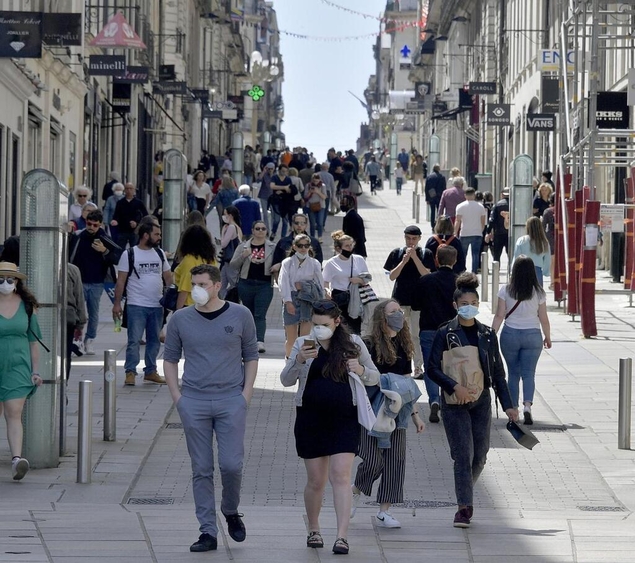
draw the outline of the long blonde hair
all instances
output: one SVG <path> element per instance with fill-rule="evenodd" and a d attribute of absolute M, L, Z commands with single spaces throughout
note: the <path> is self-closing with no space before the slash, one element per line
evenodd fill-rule
<path fill-rule="evenodd" d="M 540 255 L 550 251 L 549 243 L 544 231 L 544 229 L 540 218 L 536 217 L 530 217 L 526 223 L 526 231 L 529 237 L 531 251 L 535 254 Z"/>

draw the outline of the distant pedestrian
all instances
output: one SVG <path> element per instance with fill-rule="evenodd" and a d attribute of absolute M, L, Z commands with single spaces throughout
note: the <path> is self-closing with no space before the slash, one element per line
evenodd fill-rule
<path fill-rule="evenodd" d="M 351 195 L 341 197 L 340 210 L 346 214 L 342 221 L 342 228 L 343 232 L 355 240 L 356 253 L 365 258 L 367 257 L 366 242 L 365 227 L 363 219 L 356 210 L 355 205 L 355 200 Z"/>
<path fill-rule="evenodd" d="M 453 179 L 452 187 L 448 188 L 442 193 L 438 209 L 439 215 L 449 216 L 453 223 L 454 224 L 456 216 L 456 209 L 458 205 L 466 200 L 464 190 L 465 180 L 459 176 Z"/>
<path fill-rule="evenodd" d="M 233 201 L 232 205 L 238 209 L 240 214 L 243 233 L 243 237 L 248 238 L 252 235 L 252 224 L 262 218 L 261 214 L 260 205 L 251 196 L 251 186 L 244 184 L 238 190 L 239 198 Z"/>
<path fill-rule="evenodd" d="M 200 169 L 193 176 L 193 182 L 190 188 L 190 193 L 194 195 L 196 202 L 196 208 L 199 212 L 204 213 L 212 198 L 212 192 L 210 187 L 206 180 L 206 173 Z"/>
<path fill-rule="evenodd" d="M 22 414 L 26 401 L 43 382 L 39 372 L 39 346 L 42 336 L 36 313 L 39 305 L 36 298 L 25 286 L 26 275 L 19 271 L 14 263 L 0 261 L 0 415 L 4 412 L 7 430 L 7 437 L 12 458 L 11 465 L 13 480 L 21 480 L 29 470 L 29 461 L 22 457 L 23 435 Z"/>
<path fill-rule="evenodd" d="M 399 163 L 400 163 L 405 174 L 409 173 L 408 172 L 409 168 L 410 157 L 405 148 L 402 148 L 400 153 L 398 154 L 397 159 Z"/>
<path fill-rule="evenodd" d="M 290 218 L 288 211 L 292 206 L 292 202 L 294 199 L 294 189 L 293 184 L 288 174 L 289 168 L 284 165 L 280 165 L 277 174 L 272 176 L 270 186 L 272 194 L 269 198 L 269 204 L 273 214 L 273 221 L 271 229 L 270 240 L 274 241 L 280 221 L 282 222 L 281 231 L 281 237 L 286 236 L 288 226 L 287 222 Z"/>
<path fill-rule="evenodd" d="M 104 227 L 109 233 L 114 242 L 118 240 L 118 228 L 110 225 L 113 218 L 117 202 L 124 197 L 124 185 L 120 183 L 115 183 L 112 188 L 112 193 L 109 197 L 104 206 L 103 213 L 103 221 Z"/>
<path fill-rule="evenodd" d="M 487 218 L 487 212 L 483 205 L 475 200 L 476 190 L 469 186 L 465 191 L 466 201 L 459 204 L 456 208 L 455 235 L 459 237 L 464 253 L 466 257 L 471 246 L 471 271 L 476 274 L 480 268 L 480 255 L 482 243 L 483 231 L 485 227 Z"/>
<path fill-rule="evenodd" d="M 139 243 L 123 253 L 118 265 L 118 274 L 112 311 L 113 317 L 123 319 L 122 298 L 126 294 L 125 311 L 125 325 L 127 329 L 127 342 L 125 365 L 125 386 L 134 386 L 136 382 L 137 368 L 140 359 L 139 346 L 145 329 L 146 339 L 144 381 L 164 385 L 165 379 L 157 373 L 157 358 L 160 347 L 159 335 L 162 327 L 164 310 L 160 303 L 164 286 L 172 285 L 172 274 L 170 266 L 160 245 L 161 237 L 161 229 L 155 221 L 145 220 L 139 227 Z"/>
<path fill-rule="evenodd" d="M 515 260 L 508 284 L 502 286 L 499 291 L 496 314 L 492 324 L 492 330 L 497 331 L 504 322 L 500 337 L 500 347 L 508 368 L 509 388 L 514 407 L 519 406 L 519 386 L 521 379 L 523 384 L 523 408 L 524 424 L 533 425 L 532 411 L 535 389 L 535 371 L 543 346 L 547 349 L 551 348 L 550 327 L 546 305 L 546 294 L 538 282 L 533 262 L 530 257 L 522 256 Z M 544 334 L 544 340 L 541 333 L 541 327 Z"/>
<path fill-rule="evenodd" d="M 323 217 L 323 229 L 326 224 L 326 220 L 329 214 L 335 214 L 339 209 L 339 205 L 336 196 L 336 188 L 335 181 L 332 175 L 328 172 L 329 166 L 328 162 L 326 162 L 321 164 L 319 174 L 322 181 L 326 187 L 327 198 L 325 204 L 325 211 Z"/>
<path fill-rule="evenodd" d="M 390 406 L 392 423 L 381 431 L 361 429 L 359 456 L 363 461 L 358 465 L 352 489 L 353 497 L 351 512 L 352 519 L 361 501 L 361 495 L 371 496 L 374 482 L 380 479 L 376 502 L 380 505 L 373 523 L 378 527 L 400 528 L 401 524 L 390 512 L 390 506 L 404 501 L 403 491 L 406 465 L 406 430 L 411 419 L 418 433 L 425 429 L 425 425 L 419 415 L 417 400 L 421 394 L 416 384 L 410 377 L 412 369 L 413 346 L 407 321 L 397 301 L 391 299 L 382 301 L 374 308 L 371 334 L 364 339 L 374 364 L 381 375 L 380 386 L 366 387 L 373 409 L 381 422 L 389 422 L 388 417 L 382 418 L 381 412 L 398 397 L 401 406 L 397 409 Z M 382 391 L 393 392 L 392 398 L 385 397 Z M 388 432 L 388 427 L 394 428 Z"/>
<path fill-rule="evenodd" d="M 415 157 L 414 165 L 412 167 L 412 172 L 413 178 L 415 183 L 414 188 L 415 193 L 421 193 L 424 188 L 425 179 L 427 174 L 427 165 L 421 155 L 417 154 Z"/>
<path fill-rule="evenodd" d="M 509 257 L 508 242 L 508 228 L 506 224 L 506 216 L 509 212 L 509 197 L 510 191 L 509 187 L 504 187 L 501 193 L 501 199 L 493 206 L 486 230 L 486 242 L 492 242 L 492 249 L 493 261 L 500 261 L 503 248 Z"/>
<path fill-rule="evenodd" d="M 137 227 L 142 218 L 148 215 L 148 211 L 142 201 L 136 197 L 136 189 L 133 183 L 126 183 L 124 187 L 124 197 L 117 202 L 113 218 L 110 223 L 111 226 L 117 227 L 118 233 L 118 237 L 116 241 L 119 247 L 125 250 L 127 246 L 133 247 L 137 244 L 138 238 L 136 232 Z"/>
<path fill-rule="evenodd" d="M 437 253 L 439 248 L 445 246 L 451 246 L 457 250 L 457 260 L 453 267 L 453 271 L 458 275 L 466 270 L 466 260 L 460 240 L 454 234 L 454 227 L 450 218 L 445 216 L 439 216 L 435 226 L 434 233 L 427 241 L 425 245 L 426 249 L 430 250 L 435 259 L 435 268 L 438 262 Z"/>
<path fill-rule="evenodd" d="M 549 289 L 553 291 L 555 280 L 555 260 L 554 256 L 555 252 L 555 194 L 552 193 L 549 199 L 549 206 L 543 214 L 542 219 L 543 228 L 546 236 L 549 243 L 551 259 L 550 268 L 550 282 Z"/>
<path fill-rule="evenodd" d="M 373 154 L 365 166 L 364 171 L 367 176 L 369 180 L 371 193 L 372 195 L 376 195 L 376 192 L 380 175 L 381 170 L 381 166 L 376 160 Z"/>
<path fill-rule="evenodd" d="M 260 187 L 258 194 L 258 198 L 260 202 L 262 217 L 269 231 L 271 223 L 269 216 L 269 207 L 270 209 L 269 199 L 273 193 L 271 189 L 271 182 L 275 169 L 275 165 L 273 162 L 269 162 L 264 166 L 261 178 Z"/>
<path fill-rule="evenodd" d="M 313 303 L 311 319 L 313 327 L 310 336 L 297 338 L 280 378 L 284 387 L 299 385 L 295 400 L 296 416 L 294 432 L 298 456 L 303 459 L 307 473 L 307 482 L 304 493 L 308 524 L 307 548 L 323 548 L 324 541 L 320 531 L 319 516 L 323 501 L 324 489 L 328 478 L 332 487 L 337 523 L 336 540 L 332 549 L 335 554 L 346 554 L 350 551 L 347 539 L 352 499 L 350 484 L 353 462 L 359 448 L 360 430 L 356 405 L 356 385 L 370 386 L 379 383 L 379 374 L 360 336 L 350 334 L 341 319 L 341 312 L 333 301 L 321 300 Z"/>
<path fill-rule="evenodd" d="M 182 421 L 192 468 L 192 487 L 200 533 L 199 539 L 189 547 L 192 552 L 216 551 L 218 529 L 216 520 L 213 439 L 215 434 L 218 450 L 218 463 L 222 484 L 221 511 L 226 520 L 229 536 L 238 543 L 246 539 L 246 528 L 238 511 L 242 479 L 246 417 L 258 368 L 258 354 L 254 321 L 246 307 L 220 300 L 221 277 L 218 268 L 204 263 L 191 270 L 192 295 L 196 305 L 175 312 L 168 325 L 164 356 L 164 371 L 172 399 Z M 181 388 L 179 388 L 179 362 L 182 356 L 186 359 Z"/>
<path fill-rule="evenodd" d="M 549 206 L 549 200 L 551 195 L 553 191 L 550 184 L 544 183 L 539 185 L 538 192 L 533 200 L 532 211 L 533 215 L 540 218 Z"/>
<path fill-rule="evenodd" d="M 538 281 L 542 288 L 544 276 L 550 273 L 551 261 L 551 255 L 549 243 L 543 229 L 541 221 L 538 217 L 530 217 L 526 223 L 526 230 L 527 234 L 518 238 L 516 242 L 514 253 L 514 261 L 521 255 L 530 257 L 534 264 Z"/>
<path fill-rule="evenodd" d="M 491 419 L 491 402 L 490 387 L 494 388 L 497 397 L 510 420 L 517 420 L 518 416 L 509 391 L 495 333 L 487 326 L 475 320 L 479 310 L 478 279 L 475 274 L 466 272 L 457 279 L 454 300 L 458 315 L 439 329 L 435 336 L 429 363 L 431 379 L 443 389 L 441 409 L 445 431 L 454 465 L 454 479 L 458 509 L 454 518 L 454 527 L 469 528 L 473 514 L 473 488 L 484 468 L 490 445 Z M 460 379 L 455 366 L 460 359 L 462 373 L 470 374 L 470 381 Z"/>
<path fill-rule="evenodd" d="M 456 249 L 449 245 L 441 247 L 437 250 L 438 270 L 420 278 L 413 289 L 413 295 L 412 308 L 420 312 L 418 328 L 419 332 L 418 340 L 422 353 L 425 372 L 423 377 L 430 408 L 429 422 L 434 423 L 439 423 L 440 398 L 439 385 L 431 380 L 429 374 L 429 362 L 435 335 L 438 328 L 452 319 L 457 315 L 453 300 L 457 276 L 453 270 L 457 255 Z"/>
<path fill-rule="evenodd" d="M 405 172 L 400 162 L 397 162 L 394 172 L 396 184 L 397 195 L 401 195 L 402 187 L 404 182 Z"/>
<path fill-rule="evenodd" d="M 235 290 L 235 285 L 237 282 L 237 273 L 231 265 L 231 261 L 236 250 L 243 238 L 241 214 L 235 206 L 231 205 L 224 208 L 222 216 L 221 247 L 221 266 L 220 266 L 222 281 L 221 293 L 220 294 L 222 299 L 226 298 L 229 290 Z M 229 298 L 230 301 L 237 302 L 237 291 L 233 291 L 236 295 Z"/>
<path fill-rule="evenodd" d="M 87 322 L 86 304 L 80 270 L 73 264 L 69 263 L 67 266 L 67 289 L 66 312 L 66 382 L 68 382 L 70 375 L 73 346 L 74 340 L 82 340 L 83 329 Z"/>
<path fill-rule="evenodd" d="M 112 170 L 109 174 L 108 181 L 103 187 L 102 194 L 101 198 L 105 205 L 114 192 L 114 186 L 119 183 L 121 183 L 121 177 L 118 172 Z"/>
<path fill-rule="evenodd" d="M 304 200 L 308 209 L 308 214 L 310 225 L 310 233 L 313 238 L 317 235 L 320 243 L 322 242 L 324 219 L 323 215 L 327 211 L 326 207 L 327 193 L 326 185 L 322 181 L 321 177 L 319 173 L 314 173 L 311 178 L 310 182 L 304 187 L 303 194 Z"/>
<path fill-rule="evenodd" d="M 440 166 L 436 163 L 433 167 L 433 171 L 426 179 L 424 191 L 425 195 L 425 199 L 430 209 L 430 222 L 434 232 L 438 210 L 442 194 L 446 188 L 446 179 L 440 172 Z"/>
<path fill-rule="evenodd" d="M 289 256 L 289 253 L 292 248 L 295 237 L 300 234 L 306 234 L 310 239 L 313 256 L 321 265 L 323 261 L 323 251 L 320 243 L 318 239 L 308 234 L 309 222 L 307 216 L 301 213 L 296 213 L 292 218 L 290 234 L 279 239 L 276 245 L 273 257 L 273 261 L 271 271 L 277 277 L 283 260 Z"/>

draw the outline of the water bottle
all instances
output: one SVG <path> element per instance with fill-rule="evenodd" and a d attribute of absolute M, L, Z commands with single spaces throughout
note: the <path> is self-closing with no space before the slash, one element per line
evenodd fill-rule
<path fill-rule="evenodd" d="M 122 322 L 121 317 L 116 317 L 114 320 L 114 332 L 117 333 L 121 332 L 122 328 Z"/>

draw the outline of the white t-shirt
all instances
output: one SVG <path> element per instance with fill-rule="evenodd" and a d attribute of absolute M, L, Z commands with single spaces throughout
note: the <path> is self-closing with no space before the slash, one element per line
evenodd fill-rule
<path fill-rule="evenodd" d="M 208 195 L 212 193 L 209 185 L 205 182 L 199 187 L 194 181 L 191 187 L 191 191 L 196 198 L 206 199 Z"/>
<path fill-rule="evenodd" d="M 540 324 L 538 314 L 539 305 L 546 302 L 546 295 L 537 293 L 534 289 L 534 293 L 531 299 L 522 301 L 509 317 L 505 321 L 505 325 L 515 329 L 540 329 Z M 507 285 L 503 285 L 499 290 L 498 297 L 505 300 L 506 308 L 506 314 L 510 312 L 518 300 L 508 295 L 507 290 Z"/>
<path fill-rule="evenodd" d="M 484 228 L 481 222 L 481 217 L 485 217 L 487 220 L 487 212 L 483 205 L 474 200 L 468 200 L 459 204 L 456 208 L 456 217 L 461 216 L 461 226 L 460 237 L 474 236 L 481 236 Z"/>
<path fill-rule="evenodd" d="M 358 255 L 353 254 L 348 260 L 343 260 L 338 256 L 334 256 L 325 263 L 323 267 L 323 275 L 324 281 L 329 283 L 332 289 L 347 291 L 350 277 L 355 277 L 364 272 L 369 272 L 368 267 L 363 257 Z M 352 276 L 351 273 L 351 259 L 353 261 Z"/>
<path fill-rule="evenodd" d="M 129 273 L 127 287 L 127 304 L 146 307 L 161 307 L 159 302 L 163 294 L 163 285 L 162 272 L 169 271 L 170 266 L 162 250 L 158 249 L 163 255 L 164 259 L 162 268 L 160 258 L 156 249 L 143 250 L 135 246 L 133 250 L 134 254 L 134 271 Z M 117 269 L 122 272 L 129 272 L 128 250 L 122 253 Z"/>

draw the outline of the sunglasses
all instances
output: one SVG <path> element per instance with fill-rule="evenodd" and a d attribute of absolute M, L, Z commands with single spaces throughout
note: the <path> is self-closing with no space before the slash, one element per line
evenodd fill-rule
<path fill-rule="evenodd" d="M 311 245 L 309 244 L 296 244 L 295 246 L 298 248 L 307 249 L 311 247 Z"/>
<path fill-rule="evenodd" d="M 98 222 L 96 222 L 86 221 L 86 225 L 89 227 L 99 227 L 102 225 Z"/>
<path fill-rule="evenodd" d="M 318 314 L 325 312 L 333 311 L 338 308 L 337 304 L 335 302 L 328 300 L 321 300 L 313 303 L 312 307 L 314 312 Z"/>
<path fill-rule="evenodd" d="M 6 282 L 7 284 L 12 285 L 15 283 L 15 278 L 13 277 L 0 277 L 0 284 L 4 284 L 6 280 Z"/>
<path fill-rule="evenodd" d="M 78 193 L 77 198 L 84 198 L 88 197 L 87 194 L 79 194 Z"/>
<path fill-rule="evenodd" d="M 266 227 L 255 227 L 251 230 L 256 231 L 265 231 L 267 230 Z"/>

